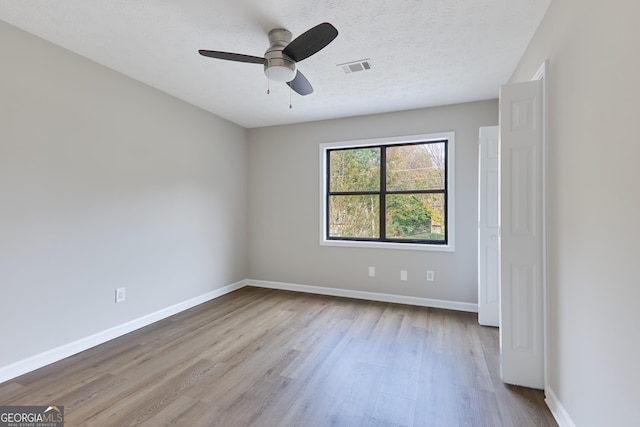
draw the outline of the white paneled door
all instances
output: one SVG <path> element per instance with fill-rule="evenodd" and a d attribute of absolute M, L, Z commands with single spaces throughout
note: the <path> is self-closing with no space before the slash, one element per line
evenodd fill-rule
<path fill-rule="evenodd" d="M 501 308 L 500 331 L 502 380 L 507 383 L 542 389 L 544 385 L 543 279 L 544 209 L 543 103 L 542 80 L 503 86 L 500 92 L 500 158 L 499 162 L 500 184 L 500 302 Z"/>
<path fill-rule="evenodd" d="M 499 159 L 498 126 L 480 127 L 479 136 L 479 161 L 478 226 L 478 320 L 481 325 L 499 327 L 500 301 L 499 277 L 500 273 L 500 256 L 498 240 L 499 236 L 499 174 L 498 165 Z"/>

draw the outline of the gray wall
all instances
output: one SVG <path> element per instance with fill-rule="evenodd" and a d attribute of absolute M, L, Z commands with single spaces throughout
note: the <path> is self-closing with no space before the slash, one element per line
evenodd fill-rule
<path fill-rule="evenodd" d="M 443 107 L 328 121 L 253 129 L 248 130 L 250 219 L 249 279 L 328 287 L 472 303 L 477 303 L 477 192 L 478 130 L 480 126 L 498 124 L 497 102 L 493 100 Z M 402 250 L 329 247 L 319 245 L 320 198 L 319 193 L 319 144 L 325 142 L 451 131 L 456 131 L 456 232 L 455 253 Z M 435 282 L 426 282 L 426 269 L 435 270 Z M 376 277 L 368 277 L 368 266 L 376 266 Z M 400 281 L 400 270 L 408 270 L 408 281 Z"/>
<path fill-rule="evenodd" d="M 549 295 L 551 388 L 576 426 L 638 426 L 638 403 L 640 399 L 640 372 L 638 368 L 640 311 L 637 306 L 640 296 L 640 282 L 638 275 L 640 197 L 637 186 L 640 181 L 640 127 L 638 101 L 640 97 L 640 56 L 638 52 L 640 3 L 632 0 L 611 2 L 568 0 L 554 0 L 511 80 L 527 81 L 545 59 L 549 59 L 549 113 L 550 117 L 549 154 Z"/>
<path fill-rule="evenodd" d="M 0 318 L 2 326 L 1 367 L 107 329 L 246 278 L 246 130 L 0 22 L 0 186 Z M 127 300 L 122 304 L 114 304 L 114 289 L 126 286 Z"/>

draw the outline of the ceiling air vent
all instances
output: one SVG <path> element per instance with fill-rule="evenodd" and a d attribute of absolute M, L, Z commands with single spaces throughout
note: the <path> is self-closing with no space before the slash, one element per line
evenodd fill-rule
<path fill-rule="evenodd" d="M 336 65 L 341 67 L 345 74 L 349 74 L 351 73 L 369 70 L 373 67 L 372 66 L 370 59 L 361 60 L 340 64 Z"/>

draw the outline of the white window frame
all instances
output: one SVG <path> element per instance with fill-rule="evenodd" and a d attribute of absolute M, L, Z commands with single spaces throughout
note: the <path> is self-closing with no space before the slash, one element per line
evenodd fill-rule
<path fill-rule="evenodd" d="M 393 249 L 425 251 L 455 252 L 455 131 L 447 132 L 378 138 L 320 143 L 319 148 L 320 192 L 320 245 L 325 246 L 366 248 Z M 379 242 L 326 239 L 327 232 L 326 227 L 326 219 L 327 208 L 326 204 L 327 182 L 326 176 L 327 172 L 327 150 L 341 148 L 355 148 L 363 146 L 375 146 L 434 141 L 447 139 L 447 219 L 447 244 L 427 244 L 392 242 Z"/>

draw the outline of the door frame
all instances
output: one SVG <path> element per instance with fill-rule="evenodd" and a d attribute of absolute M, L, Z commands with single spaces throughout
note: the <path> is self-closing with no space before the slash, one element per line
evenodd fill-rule
<path fill-rule="evenodd" d="M 548 89 L 549 85 L 548 80 L 548 74 L 549 60 L 546 59 L 530 80 L 542 80 L 542 127 L 542 203 L 542 227 L 543 231 L 542 240 L 542 289 L 543 311 L 543 356 L 544 388 L 545 392 L 550 386 L 550 369 L 549 365 L 550 353 L 549 320 L 548 316 L 549 308 L 549 301 L 548 284 L 549 280 L 548 265 L 548 195 L 549 191 L 548 178 L 549 169 L 548 164 L 548 142 L 549 138 L 548 119 Z"/>

